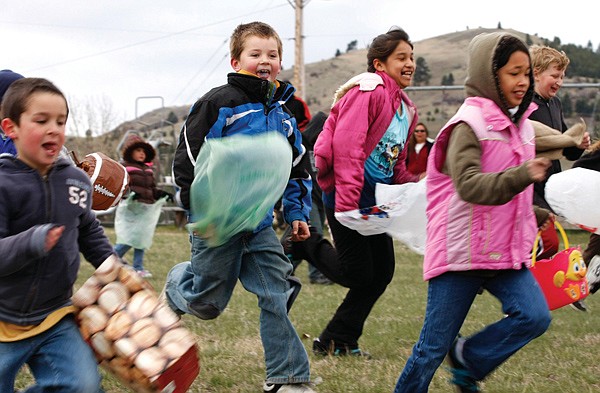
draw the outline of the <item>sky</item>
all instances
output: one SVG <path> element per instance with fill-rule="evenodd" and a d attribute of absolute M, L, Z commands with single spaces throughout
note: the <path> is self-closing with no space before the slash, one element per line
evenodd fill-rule
<path fill-rule="evenodd" d="M 44 77 L 55 83 L 67 96 L 72 106 L 90 103 L 110 108 L 118 122 L 134 119 L 152 109 L 176 105 L 190 105 L 211 88 L 226 82 L 226 74 L 232 71 L 229 61 L 229 35 L 238 24 L 259 20 L 272 25 L 283 40 L 283 69 L 290 69 L 294 63 L 295 10 L 291 3 L 297 0 L 172 0 L 167 2 L 155 0 L 103 0 L 94 2 L 66 0 L 0 0 L 0 69 L 9 69 L 30 77 Z M 306 64 L 334 57 L 337 50 L 344 52 L 350 42 L 356 40 L 359 48 L 365 48 L 374 37 L 396 24 L 406 30 L 415 44 L 415 56 L 418 57 L 418 41 L 444 34 L 478 27 L 495 28 L 499 25 L 549 39 L 560 38 L 562 42 L 585 46 L 591 41 L 594 49 L 600 45 L 600 18 L 592 2 L 581 0 L 559 0 L 508 2 L 486 2 L 466 0 L 405 1 L 401 0 L 303 0 L 304 59 Z"/>

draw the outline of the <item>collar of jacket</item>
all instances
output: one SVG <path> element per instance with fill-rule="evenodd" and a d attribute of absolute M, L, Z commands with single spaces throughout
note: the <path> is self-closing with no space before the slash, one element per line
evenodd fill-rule
<path fill-rule="evenodd" d="M 227 77 L 229 84 L 242 90 L 253 99 L 268 107 L 270 107 L 275 101 L 286 101 L 294 94 L 295 88 L 291 85 L 281 81 L 271 82 L 270 81 L 261 79 L 254 75 L 245 73 L 229 73 Z"/>

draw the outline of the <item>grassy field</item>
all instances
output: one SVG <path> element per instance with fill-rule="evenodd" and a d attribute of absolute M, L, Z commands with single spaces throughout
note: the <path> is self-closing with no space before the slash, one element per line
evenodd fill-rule
<path fill-rule="evenodd" d="M 346 289 L 336 285 L 330 286 L 312 285 L 308 283 L 306 263 L 301 264 L 297 273 L 305 285 L 290 314 L 293 321 L 309 352 L 313 377 L 323 381 L 315 387 L 319 393 L 390 393 L 420 331 L 425 307 L 427 285 L 422 280 L 422 258 L 397 242 L 396 247 L 397 265 L 394 279 L 373 310 L 366 324 L 360 346 L 373 354 L 373 359 L 317 357 L 311 353 L 312 338 L 316 337 L 327 323 L 346 293 Z M 600 366 L 597 361 L 597 351 L 600 346 L 600 294 L 586 300 L 590 311 L 584 313 L 568 307 L 553 311 L 553 322 L 547 333 L 524 348 L 493 373 L 482 385 L 484 391 L 490 393 L 553 392 L 580 393 L 600 391 Z M 202 321 L 190 316 L 184 316 L 185 326 L 196 334 L 200 349 L 201 372 L 189 392 L 241 393 L 260 392 L 264 376 L 264 363 L 258 331 L 258 311 L 256 298 L 239 285 L 228 308 L 216 321 Z M 166 274 L 173 264 L 189 259 L 189 246 L 186 232 L 165 226 L 157 229 L 153 245 L 146 255 L 145 265 L 155 276 L 149 280 L 158 291 L 162 288 Z M 487 293 L 478 296 L 462 329 L 463 334 L 468 335 L 502 316 L 499 303 Z M 449 372 L 442 366 L 436 373 L 429 392 L 448 392 L 453 390 L 448 382 Z M 107 393 L 128 392 L 116 378 L 103 372 L 103 386 Z M 569 232 L 571 243 L 585 246 L 589 234 L 580 232 Z M 25 368 L 18 377 L 16 388 L 23 388 L 32 382 L 28 372 Z M 83 262 L 79 284 L 92 274 L 91 265 Z M 107 234 L 114 240 L 113 228 L 107 228 Z"/>

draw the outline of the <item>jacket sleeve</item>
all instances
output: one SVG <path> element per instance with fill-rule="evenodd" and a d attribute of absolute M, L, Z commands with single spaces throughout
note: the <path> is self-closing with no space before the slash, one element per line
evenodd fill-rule
<path fill-rule="evenodd" d="M 210 129 L 217 119 L 218 111 L 212 109 L 212 104 L 207 101 L 198 101 L 193 107 L 188 117 L 181 130 L 177 147 L 175 152 L 172 169 L 175 184 L 178 188 L 177 201 L 184 209 L 190 210 L 190 188 L 194 178 L 194 170 L 198 154 Z"/>
<path fill-rule="evenodd" d="M 461 199 L 467 202 L 482 205 L 501 205 L 509 201 L 533 182 L 527 172 L 526 163 L 500 172 L 490 173 L 481 173 L 481 148 L 478 140 L 473 130 L 466 123 L 460 123 L 453 129 L 448 145 L 445 166 Z"/>
<path fill-rule="evenodd" d="M 0 276 L 7 276 L 27 267 L 31 264 L 36 263 L 36 259 L 43 257 L 46 253 L 44 249 L 47 231 L 52 228 L 52 224 L 43 224 L 34 226 L 18 234 L 0 238 L 0 254 L 2 257 L 0 260 Z"/>
<path fill-rule="evenodd" d="M 80 220 L 78 242 L 79 248 L 86 260 L 90 262 L 96 268 L 100 266 L 110 255 L 115 254 L 114 250 L 109 240 L 106 236 L 103 228 L 93 212 L 88 209 L 83 215 Z"/>
<path fill-rule="evenodd" d="M 335 183 L 336 201 L 335 211 L 340 212 L 358 209 L 360 197 L 364 184 L 364 165 L 368 154 L 365 150 L 365 146 L 370 123 L 369 112 L 371 105 L 379 107 L 374 101 L 376 96 L 373 92 L 361 92 L 357 87 L 348 92 L 338 104 L 340 105 L 336 124 L 331 143 Z"/>
<path fill-rule="evenodd" d="M 283 204 L 284 218 L 286 222 L 291 223 L 296 220 L 308 222 L 312 202 L 311 198 L 312 184 L 312 180 L 310 176 L 310 164 L 308 155 L 306 149 L 302 143 L 302 137 L 300 131 L 294 126 L 292 133 L 288 137 L 288 142 L 292 148 L 292 167 L 288 184 L 284 191 L 283 200 Z"/>

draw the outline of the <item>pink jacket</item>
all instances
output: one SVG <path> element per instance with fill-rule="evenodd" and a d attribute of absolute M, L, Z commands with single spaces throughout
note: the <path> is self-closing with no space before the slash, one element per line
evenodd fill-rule
<path fill-rule="evenodd" d="M 428 280 L 449 271 L 462 271 L 480 269 L 496 270 L 505 269 L 518 269 L 531 264 L 531 251 L 537 228 L 532 206 L 533 185 L 529 186 L 503 205 L 478 205 L 462 201 L 456 191 L 450 177 L 442 172 L 448 141 L 454 127 L 460 122 L 465 122 L 473 129 L 481 144 L 481 172 L 495 173 L 521 164 L 535 157 L 534 130 L 527 116 L 536 106 L 530 107 L 523 115 L 519 129 L 490 99 L 470 96 L 440 132 L 430 154 L 427 169 L 427 242 L 424 260 L 424 279 Z"/>
<path fill-rule="evenodd" d="M 334 105 L 314 148 L 316 166 L 318 170 L 317 181 L 325 193 L 336 191 L 336 212 L 348 211 L 358 209 L 360 197 L 364 182 L 364 166 L 366 160 L 383 136 L 402 100 L 408 109 L 409 128 L 409 139 L 418 120 L 415 105 L 399 87 L 395 81 L 383 72 L 369 73 L 367 72 L 354 77 L 338 90 L 337 97 L 342 96 Z M 407 171 L 405 162 L 408 144 L 407 142 L 394 167 L 394 185 L 418 180 L 418 176 Z"/>

